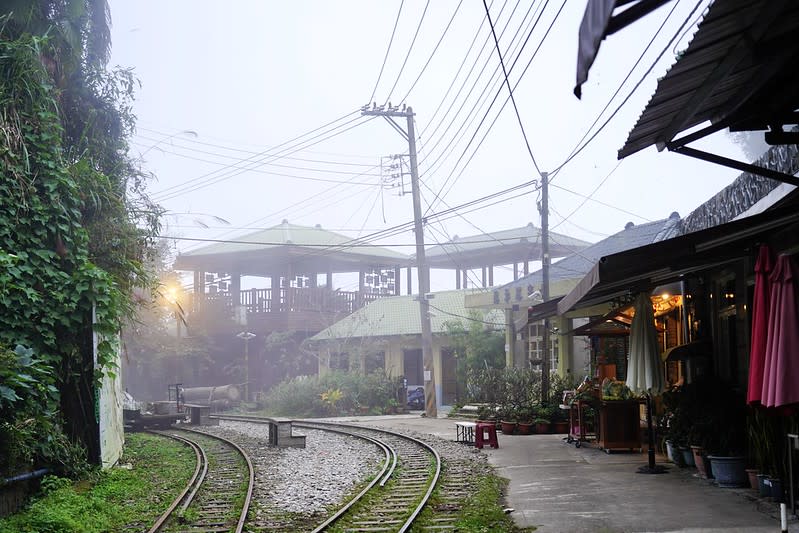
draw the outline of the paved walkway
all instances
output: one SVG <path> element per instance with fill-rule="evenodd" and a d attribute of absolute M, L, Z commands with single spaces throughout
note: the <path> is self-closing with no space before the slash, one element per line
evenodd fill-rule
<path fill-rule="evenodd" d="M 667 474 L 645 475 L 636 473 L 637 467 L 646 463 L 646 454 L 630 453 L 607 454 L 597 449 L 584 447 L 578 449 L 563 442 L 560 435 L 507 436 L 499 434 L 500 449 L 484 448 L 490 463 L 496 467 L 498 474 L 510 480 L 507 503 L 517 524 L 524 527 L 535 526 L 540 533 L 569 532 L 596 532 L 600 533 L 633 532 L 780 532 L 779 508 L 769 501 L 758 500 L 751 489 L 721 489 L 694 475 L 695 469 L 680 469 L 671 465 Z M 445 418 L 429 419 L 414 414 L 386 417 L 353 417 L 346 420 L 431 434 L 450 440 L 455 438 L 454 420 Z M 794 518 L 789 525 L 789 532 L 799 532 L 799 522 Z M 658 456 L 658 463 L 665 459 Z"/>

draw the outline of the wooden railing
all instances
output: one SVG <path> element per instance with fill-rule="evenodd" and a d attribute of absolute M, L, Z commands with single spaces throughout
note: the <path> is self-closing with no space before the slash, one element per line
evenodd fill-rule
<path fill-rule="evenodd" d="M 378 295 L 366 294 L 360 300 L 358 291 L 332 291 L 326 288 L 297 288 L 292 287 L 276 289 L 252 289 L 240 291 L 239 305 L 244 306 L 249 314 L 260 314 L 278 312 L 293 312 L 310 311 L 340 313 L 350 314 L 368 302 L 377 299 Z M 226 307 L 232 307 L 233 303 L 232 294 L 227 292 L 204 295 L 207 301 L 222 301 Z"/>

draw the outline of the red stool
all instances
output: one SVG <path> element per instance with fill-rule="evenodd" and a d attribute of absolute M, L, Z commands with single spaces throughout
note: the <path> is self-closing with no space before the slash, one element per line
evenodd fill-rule
<path fill-rule="evenodd" d="M 482 449 L 486 441 L 492 448 L 499 448 L 495 424 L 478 422 L 475 428 L 475 447 Z"/>

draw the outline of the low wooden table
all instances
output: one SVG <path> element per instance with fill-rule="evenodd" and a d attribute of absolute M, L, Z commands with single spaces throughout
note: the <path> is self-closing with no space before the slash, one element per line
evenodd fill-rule
<path fill-rule="evenodd" d="M 474 442 L 474 432 L 477 424 L 475 422 L 463 421 L 455 421 L 456 429 L 456 442 L 459 442 L 472 445 Z"/>

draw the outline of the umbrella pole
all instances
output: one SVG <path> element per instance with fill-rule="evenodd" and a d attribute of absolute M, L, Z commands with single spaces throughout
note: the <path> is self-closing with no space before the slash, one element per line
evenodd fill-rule
<path fill-rule="evenodd" d="M 650 393 L 646 393 L 646 413 L 648 436 L 648 464 L 640 467 L 637 471 L 638 473 L 651 474 L 657 474 L 666 473 L 667 469 L 661 465 L 655 465 L 655 442 L 652 421 L 652 399 Z"/>

